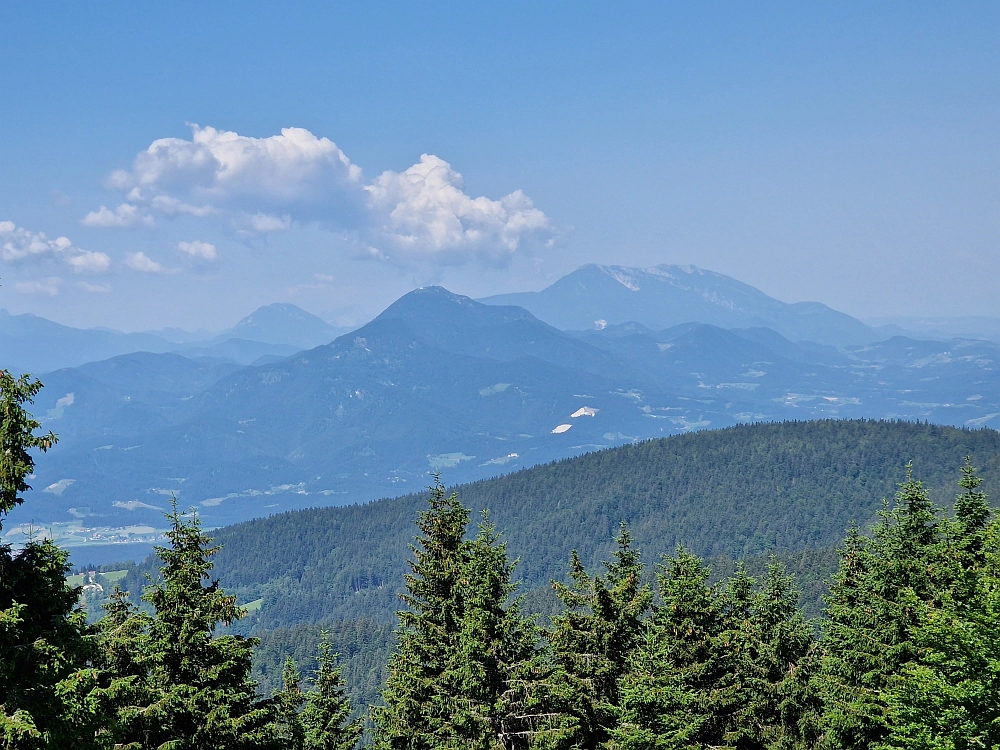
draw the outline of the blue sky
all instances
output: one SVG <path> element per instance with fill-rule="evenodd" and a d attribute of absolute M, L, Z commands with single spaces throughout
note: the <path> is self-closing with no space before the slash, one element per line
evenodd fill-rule
<path fill-rule="evenodd" d="M 998 314 L 996 270 L 1000 259 L 1000 7 L 995 3 L 547 3 L 165 4 L 11 3 L 0 4 L 0 249 L 0 307 L 80 325 L 105 325 L 127 330 L 173 326 L 222 328 L 263 303 L 287 300 L 342 324 L 368 317 L 414 286 L 437 282 L 472 296 L 542 287 L 583 263 L 690 263 L 735 276 L 785 301 L 819 300 L 857 316 Z"/>

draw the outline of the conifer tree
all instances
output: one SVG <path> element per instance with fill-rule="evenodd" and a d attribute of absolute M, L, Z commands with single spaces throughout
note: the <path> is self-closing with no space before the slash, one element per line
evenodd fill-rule
<path fill-rule="evenodd" d="M 735 655 L 738 662 L 733 669 L 739 678 L 739 708 L 727 737 L 728 742 L 742 749 L 811 747 L 818 735 L 815 725 L 819 700 L 809 689 L 809 678 L 815 666 L 816 642 L 812 629 L 798 608 L 799 595 L 792 577 L 778 561 L 772 559 L 761 589 L 752 593 L 752 605 L 747 629 L 743 633 L 743 645 Z"/>
<path fill-rule="evenodd" d="M 661 601 L 646 622 L 643 634 L 629 661 L 628 669 L 620 681 L 621 702 L 618 725 L 613 733 L 613 746 L 622 750 L 675 750 L 723 746 L 724 723 L 720 719 L 727 711 L 733 697 L 722 686 L 726 673 L 725 655 L 720 639 L 724 626 L 724 611 L 718 586 L 709 585 L 710 571 L 700 559 L 681 547 L 674 557 L 665 557 L 658 576 Z"/>
<path fill-rule="evenodd" d="M 987 532 L 992 513 L 985 493 L 979 490 L 982 481 L 971 464 L 971 457 L 966 457 L 958 484 L 964 490 L 955 497 L 955 519 L 945 527 L 949 549 L 946 555 L 946 564 L 948 568 L 945 573 L 950 582 L 951 594 L 957 604 L 978 597 L 978 586 L 982 583 L 981 573 L 985 570 L 989 554 Z"/>
<path fill-rule="evenodd" d="M 211 556 L 218 551 L 203 532 L 198 517 L 188 518 L 178 512 L 175 501 L 170 520 L 169 546 L 155 548 L 163 563 L 160 569 L 162 580 L 148 587 L 142 598 L 152 606 L 155 615 L 148 621 L 148 634 L 133 640 L 133 644 L 142 643 L 146 652 L 120 656 L 142 673 L 141 685 L 134 693 L 136 702 L 118 708 L 125 743 L 137 748 L 174 748 L 186 750 L 206 750 L 266 747 L 273 737 L 272 705 L 257 698 L 250 675 L 252 652 L 257 640 L 234 635 L 217 636 L 215 630 L 221 624 L 230 625 L 246 613 L 237 604 L 234 596 L 226 595 L 216 580 L 204 585 L 212 568 Z M 117 612 L 118 630 L 134 634 L 139 627 L 125 612 Z"/>
<path fill-rule="evenodd" d="M 456 712 L 455 696 L 448 693 L 442 678 L 457 649 L 463 613 L 462 608 L 461 581 L 469 556 L 469 545 L 464 538 L 470 511 L 461 505 L 456 494 L 448 495 L 436 475 L 428 501 L 428 509 L 418 514 L 417 525 L 420 534 L 411 546 L 410 572 L 404 577 L 406 592 L 400 596 L 407 608 L 398 612 L 397 647 L 389 662 L 387 683 L 383 691 L 383 706 L 373 708 L 376 746 L 387 750 L 436 750 L 454 742 L 452 719 Z"/>
<path fill-rule="evenodd" d="M 965 491 L 956 498 L 955 519 L 951 524 L 947 554 L 950 575 L 931 599 L 921 600 L 912 595 L 910 603 L 914 615 L 913 638 L 918 648 L 917 655 L 891 680 L 887 694 L 889 735 L 881 748 L 990 748 L 1000 746 L 1000 523 L 989 524 L 991 512 L 984 493 L 978 490 L 981 481 L 967 458 L 959 484 Z"/>
<path fill-rule="evenodd" d="M 852 529 L 841 553 L 841 565 L 829 595 L 824 626 L 825 655 L 816 686 L 824 697 L 823 740 L 829 747 L 862 750 L 878 746 L 890 733 L 887 690 L 896 675 L 917 658 L 919 647 L 914 638 L 918 603 L 931 601 L 946 575 L 943 560 L 943 531 L 939 509 L 934 506 L 922 484 L 914 479 L 909 465 L 905 482 L 901 484 L 893 507 L 883 511 L 870 539 L 865 539 Z"/>
<path fill-rule="evenodd" d="M 303 730 L 303 747 L 307 750 L 351 750 L 357 743 L 363 731 L 362 719 L 349 720 L 352 708 L 346 693 L 346 687 L 332 650 L 328 631 L 323 631 L 318 649 L 318 665 L 311 688 L 305 696 L 305 706 L 301 715 L 301 723 Z"/>
<path fill-rule="evenodd" d="M 106 697 L 99 691 L 98 674 L 88 663 L 95 649 L 93 632 L 86 624 L 86 613 L 78 606 L 79 590 L 67 586 L 67 554 L 49 540 L 30 543 L 15 555 L 8 546 L 0 547 L 0 658 L 0 737 L 9 736 L 10 748 L 100 747 L 107 737 L 101 726 Z"/>
<path fill-rule="evenodd" d="M 8 544 L 0 544 L 0 740 L 5 748 L 99 747 L 111 740 L 101 724 L 106 706 L 96 671 L 87 664 L 94 650 L 92 630 L 86 626 L 86 614 L 78 607 L 79 591 L 66 585 L 68 555 L 49 539 L 31 540 L 17 553 Z M 58 440 L 53 433 L 35 435 L 41 424 L 25 409 L 42 387 L 41 382 L 26 375 L 16 378 L 5 370 L 0 370 L 0 530 L 4 516 L 23 502 L 22 494 L 30 488 L 26 481 L 35 467 L 31 451 L 47 451 Z"/>
<path fill-rule="evenodd" d="M 470 546 L 462 583 L 463 611 L 458 645 L 444 677 L 448 690 L 458 697 L 454 721 L 455 733 L 462 746 L 482 750 L 510 750 L 537 744 L 550 744 L 561 736 L 560 717 L 548 710 L 539 692 L 550 673 L 539 649 L 539 637 L 536 625 L 522 614 L 520 601 L 512 598 L 517 588 L 511 579 L 514 565 L 508 560 L 506 546 L 484 512 L 484 520 Z"/>
<path fill-rule="evenodd" d="M 712 695 L 711 705 L 713 713 L 709 723 L 718 727 L 726 746 L 757 750 L 763 728 L 760 723 L 766 710 L 767 690 L 766 677 L 758 653 L 762 634 L 760 624 L 756 619 L 758 599 L 755 579 L 748 574 L 743 563 L 739 563 L 735 573 L 721 589 L 720 600 L 722 614 L 721 629 L 717 640 L 719 679 L 702 691 L 703 695 Z"/>
<path fill-rule="evenodd" d="M 300 711 L 305 699 L 300 685 L 301 675 L 292 658 L 287 656 L 282 673 L 282 689 L 274 695 L 275 723 L 275 732 L 277 743 L 285 750 L 302 750 L 305 746 L 305 731 Z"/>
<path fill-rule="evenodd" d="M 641 582 L 643 566 L 639 552 L 632 546 L 633 538 L 624 522 L 615 540 L 617 547 L 610 562 L 605 562 L 605 575 L 592 577 L 585 570 L 575 551 L 572 555 L 570 571 L 571 585 L 553 583 L 557 595 L 565 606 L 565 612 L 553 618 L 553 628 L 548 636 L 559 671 L 555 677 L 564 709 L 576 724 L 571 743 L 586 749 L 598 747 L 607 741 L 617 722 L 619 699 L 619 682 L 643 629 L 642 619 L 649 608 L 652 596 L 649 586 Z"/>
<path fill-rule="evenodd" d="M 41 382 L 26 375 L 16 378 L 6 370 L 0 370 L 0 528 L 3 517 L 24 501 L 20 494 L 30 489 L 25 479 L 33 472 L 34 460 L 29 451 L 34 449 L 45 452 L 57 442 L 57 436 L 51 431 L 40 436 L 33 433 L 42 426 L 25 408 L 25 404 L 30 404 L 43 386 Z"/>

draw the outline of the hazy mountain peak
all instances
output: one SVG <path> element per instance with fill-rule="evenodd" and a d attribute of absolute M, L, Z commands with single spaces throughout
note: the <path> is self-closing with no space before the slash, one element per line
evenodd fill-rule
<path fill-rule="evenodd" d="M 873 341 L 880 337 L 875 331 L 860 321 L 816 302 L 788 304 L 778 300 L 747 284 L 726 275 L 689 265 L 663 264 L 647 268 L 588 264 L 563 277 L 542 291 L 494 296 L 481 301 L 488 304 L 522 306 L 547 323 L 565 330 L 586 330 L 631 321 L 656 329 L 668 328 L 687 322 L 702 322 L 726 328 L 769 327 L 794 340 L 810 340 L 838 345 Z"/>
<path fill-rule="evenodd" d="M 457 306 L 472 307 L 480 304 L 468 297 L 454 293 L 442 286 L 434 285 L 415 289 L 405 294 L 394 302 L 381 313 L 377 318 L 391 318 L 418 308 L 442 306 L 456 307 Z"/>
<path fill-rule="evenodd" d="M 531 313 L 521 307 L 489 305 L 476 301 L 467 296 L 456 294 L 441 286 L 430 286 L 416 289 L 404 295 L 383 311 L 375 320 L 401 319 L 449 327 L 459 324 L 488 325 L 516 320 L 535 319 Z"/>
<path fill-rule="evenodd" d="M 224 335 L 248 340 L 279 344 L 290 344 L 305 347 L 310 347 L 327 343 L 343 332 L 316 316 L 293 304 L 287 303 L 274 303 L 259 308 L 241 320 Z"/>

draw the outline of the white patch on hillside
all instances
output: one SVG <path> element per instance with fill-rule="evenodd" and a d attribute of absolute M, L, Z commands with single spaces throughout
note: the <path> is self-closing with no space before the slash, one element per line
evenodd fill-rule
<path fill-rule="evenodd" d="M 427 456 L 428 462 L 431 468 L 435 470 L 446 468 L 453 468 L 463 461 L 467 461 L 475 458 L 475 456 L 469 456 L 459 451 L 454 453 L 447 453 Z"/>
<path fill-rule="evenodd" d="M 610 276 L 631 291 L 636 292 L 640 290 L 638 283 L 634 277 L 612 268 L 607 268 L 606 271 Z"/>
<path fill-rule="evenodd" d="M 599 409 L 587 406 L 585 406 L 580 408 L 572 414 L 571 413 L 571 418 L 577 418 L 583 416 L 587 416 L 594 417 L 598 413 Z"/>
<path fill-rule="evenodd" d="M 968 427 L 981 427 L 994 418 L 1000 416 L 1000 413 L 992 413 L 981 417 L 968 420 L 963 424 Z"/>
<path fill-rule="evenodd" d="M 519 454 L 515 452 L 501 457 L 495 458 L 485 462 L 480 466 L 495 465 L 504 465 L 518 458 Z"/>
<path fill-rule="evenodd" d="M 61 496 L 65 490 L 73 484 L 77 480 L 68 478 L 66 479 L 62 479 L 50 485 L 43 490 L 43 492 L 50 493 L 59 496 Z"/>
<path fill-rule="evenodd" d="M 479 389 L 479 394 L 484 397 L 504 392 L 512 384 L 508 383 L 498 383 L 493 386 L 481 389 Z"/>
<path fill-rule="evenodd" d="M 125 502 L 119 501 L 112 502 L 114 507 L 121 508 L 130 511 L 134 511 L 141 508 L 155 510 L 163 510 L 162 506 L 157 506 L 149 504 L 136 500 L 135 500 Z"/>
<path fill-rule="evenodd" d="M 67 394 L 63 397 L 57 400 L 54 408 L 47 411 L 46 417 L 44 421 L 56 420 L 62 417 L 65 409 L 74 404 L 75 400 L 75 396 L 72 392 Z"/>
<path fill-rule="evenodd" d="M 571 429 L 572 425 L 570 424 L 560 424 L 551 431 L 552 434 L 559 434 L 564 433 Z"/>

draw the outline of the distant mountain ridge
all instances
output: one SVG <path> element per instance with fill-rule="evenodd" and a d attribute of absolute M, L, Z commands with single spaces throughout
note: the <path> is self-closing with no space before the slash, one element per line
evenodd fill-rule
<path fill-rule="evenodd" d="M 136 352 L 164 353 L 175 352 L 189 356 L 227 359 L 245 365 L 267 356 L 285 357 L 297 351 L 330 342 L 344 331 L 294 305 L 278 303 L 261 307 L 221 334 L 210 334 L 204 331 L 191 333 L 177 329 L 166 329 L 160 332 L 125 333 L 105 328 L 82 329 L 64 325 L 30 314 L 13 315 L 5 310 L 0 310 L 0 366 L 20 372 L 43 373 Z"/>
<path fill-rule="evenodd" d="M 274 303 L 259 308 L 241 320 L 237 324 L 222 335 L 226 338 L 237 338 L 274 344 L 286 344 L 305 349 L 329 343 L 347 330 L 332 326 L 325 321 L 295 305 L 286 303 Z"/>
<path fill-rule="evenodd" d="M 479 300 L 486 304 L 522 306 L 547 323 L 564 330 L 591 330 L 608 325 L 637 322 L 653 330 L 666 329 L 683 323 L 700 322 L 727 328 L 768 327 L 795 341 L 803 340 L 836 345 L 869 343 L 902 331 L 898 329 L 877 330 L 850 316 L 817 302 L 783 303 L 734 278 L 690 265 L 660 265 L 644 269 L 621 266 L 588 264 L 563 277 L 542 291 L 496 295 Z"/>
<path fill-rule="evenodd" d="M 293 508 L 355 502 L 425 486 L 432 471 L 441 471 L 449 482 L 471 481 L 558 458 L 655 437 L 745 422 L 867 417 L 917 420 L 974 427 L 1000 423 L 1000 345 L 979 341 L 917 341 L 899 336 L 872 345 L 842 347 L 793 342 L 768 328 L 730 329 L 690 322 L 660 332 L 632 323 L 573 333 L 558 330 L 520 307 L 485 305 L 437 286 L 405 294 L 370 323 L 325 345 L 246 368 L 207 359 L 192 364 L 175 355 L 124 355 L 119 361 L 50 373 L 35 410 L 64 440 L 39 463 L 32 504 L 35 520 L 121 526 L 159 523 L 165 497 L 175 493 L 185 505 L 198 505 L 207 524 L 214 526 Z M 11 524 L 30 521 L 15 509 Z"/>
<path fill-rule="evenodd" d="M 170 351 L 176 346 L 165 339 L 150 333 L 123 333 L 106 329 L 81 329 L 63 325 L 32 314 L 13 315 L 6 310 L 0 310 L 0 367 L 37 373 L 96 361 L 135 351 L 147 351 L 157 353 Z"/>
<path fill-rule="evenodd" d="M 542 323 L 522 309 L 485 306 L 437 287 L 412 291 L 367 325 L 330 343 L 271 364 L 237 370 L 194 396 L 172 396 L 149 408 L 161 418 L 146 434 L 107 432 L 70 441 L 39 468 L 38 487 L 74 480 L 64 492 L 36 492 L 32 507 L 48 519 L 84 505 L 95 518 L 157 523 L 164 493 L 176 492 L 185 503 L 197 503 L 211 525 L 305 504 L 342 502 L 424 484 L 429 471 L 442 468 L 451 476 L 476 477 L 577 453 L 581 445 L 601 446 L 610 420 L 622 429 L 644 429 L 649 435 L 663 433 L 634 408 L 631 397 L 610 397 L 600 406 L 605 419 L 571 417 L 599 393 L 633 390 L 642 380 L 617 368 L 613 356 Z M 57 398 L 67 399 L 72 386 L 64 380 L 37 403 L 43 409 L 58 412 Z M 57 430 L 72 410 L 86 405 L 77 399 L 48 425 Z"/>

